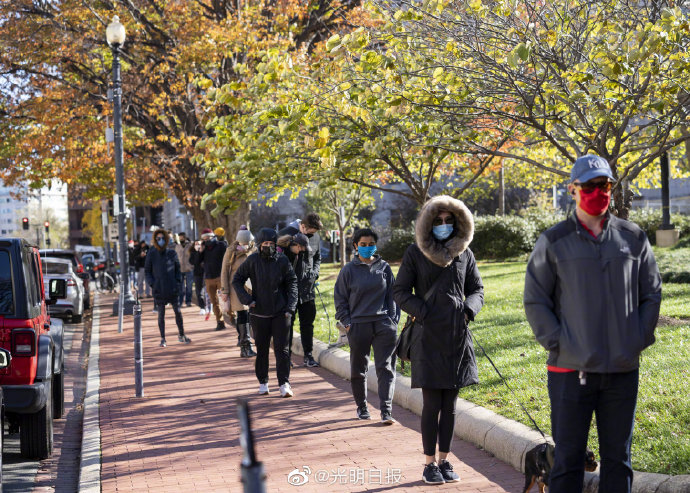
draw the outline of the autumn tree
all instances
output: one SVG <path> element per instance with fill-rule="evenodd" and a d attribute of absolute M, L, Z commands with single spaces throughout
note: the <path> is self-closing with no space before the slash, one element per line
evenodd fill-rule
<path fill-rule="evenodd" d="M 650 167 L 661 155 L 688 141 L 688 78 L 690 31 L 688 20 L 677 2 L 633 2 L 628 0 L 545 2 L 535 2 L 528 0 L 466 1 L 429 0 L 424 2 L 375 0 L 378 11 L 388 20 L 388 30 L 401 47 L 410 46 L 425 63 L 419 66 L 419 73 L 439 82 L 434 86 L 419 84 L 419 89 L 437 99 L 418 103 L 434 118 L 441 118 L 453 130 L 461 129 L 468 112 L 478 116 L 478 120 L 501 130 L 511 144 L 510 149 L 489 149 L 478 143 L 478 150 L 528 164 L 534 170 L 550 171 L 560 180 L 566 179 L 571 165 L 578 156 L 588 153 L 599 154 L 610 162 L 616 179 L 613 210 L 625 218 L 631 203 L 630 185 L 637 179 L 651 178 Z"/>
<path fill-rule="evenodd" d="M 242 200 L 232 202 L 233 213 L 226 219 L 227 206 L 218 210 L 218 218 L 202 208 L 203 195 L 213 193 L 223 183 L 208 175 L 202 163 L 193 159 L 196 141 L 208 137 L 207 118 L 231 116 L 235 110 L 231 103 L 210 107 L 205 103 L 207 92 L 235 81 L 241 83 L 251 73 L 260 53 L 272 47 L 310 47 L 329 34 L 356 2 L 333 2 L 328 0 L 267 2 L 261 1 L 118 1 L 86 2 L 72 0 L 41 2 L 18 0 L 0 5 L 0 141 L 0 171 L 7 184 L 25 180 L 40 184 L 57 177 L 68 183 L 87 183 L 94 198 L 111 195 L 115 176 L 103 131 L 111 124 L 111 106 L 107 99 L 112 56 L 105 40 L 105 27 L 116 13 L 126 27 L 127 39 L 122 48 L 123 107 L 125 163 L 128 195 L 140 204 L 162 199 L 165 183 L 191 212 L 199 224 L 222 225 L 231 232 L 248 218 L 248 203 Z"/>

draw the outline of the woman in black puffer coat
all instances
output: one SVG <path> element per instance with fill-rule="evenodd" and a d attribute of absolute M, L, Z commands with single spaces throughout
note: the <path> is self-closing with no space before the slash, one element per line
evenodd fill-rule
<path fill-rule="evenodd" d="M 415 318 L 411 355 L 412 388 L 423 388 L 422 433 L 423 447 L 427 460 L 422 479 L 429 484 L 458 481 L 458 477 L 446 459 L 452 440 L 455 421 L 455 404 L 459 388 L 478 383 L 476 360 L 468 326 L 483 306 L 483 286 L 473 253 L 467 248 L 473 238 L 474 226 L 471 211 L 460 201 L 448 196 L 438 196 L 425 203 L 417 218 L 415 230 L 416 243 L 410 246 L 406 251 L 393 288 L 394 299 L 401 309 Z M 437 439 L 440 461 L 436 464 L 436 449 Z M 435 289 L 425 302 L 425 297 L 431 288 Z"/>

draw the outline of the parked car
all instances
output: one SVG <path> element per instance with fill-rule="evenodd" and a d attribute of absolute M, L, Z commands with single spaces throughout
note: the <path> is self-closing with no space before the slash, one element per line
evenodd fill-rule
<path fill-rule="evenodd" d="M 37 248 L 18 238 L 0 238 L 0 347 L 11 352 L 11 362 L 9 367 L 0 371 L 0 382 L 3 392 L 6 417 L 12 430 L 19 429 L 21 455 L 27 458 L 44 459 L 50 456 L 53 450 L 53 419 L 62 417 L 64 413 L 64 371 L 63 322 L 50 316 L 46 306 L 66 296 L 67 282 L 63 279 L 53 279 L 48 282 L 50 300 L 46 300 L 39 252 Z"/>
<path fill-rule="evenodd" d="M 48 310 L 51 315 L 67 318 L 73 323 L 79 323 L 83 320 L 85 294 L 82 281 L 73 270 L 70 260 L 49 257 L 41 259 L 41 263 L 44 281 L 45 292 L 48 292 L 48 284 L 51 279 L 65 279 L 67 290 L 65 299 L 59 299 L 56 303 L 49 305 Z"/>
<path fill-rule="evenodd" d="M 90 297 L 90 273 L 85 268 L 83 263 L 81 253 L 68 249 L 44 249 L 39 251 L 41 258 L 61 258 L 70 260 L 77 275 L 82 279 L 84 287 L 84 306 L 87 310 L 91 306 Z"/>
<path fill-rule="evenodd" d="M 0 492 L 2 492 L 2 451 L 4 443 L 3 437 L 4 433 L 5 417 L 4 406 L 4 402 L 2 388 L 0 388 Z M 11 361 L 11 353 L 5 349 L 0 348 L 0 370 L 4 370 L 10 365 Z"/>

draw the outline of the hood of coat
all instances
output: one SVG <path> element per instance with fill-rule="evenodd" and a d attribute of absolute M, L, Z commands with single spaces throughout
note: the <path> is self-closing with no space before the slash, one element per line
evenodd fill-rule
<path fill-rule="evenodd" d="M 415 228 L 415 242 L 425 256 L 433 263 L 442 267 L 448 266 L 452 260 L 466 250 L 473 238 L 474 230 L 474 223 L 472 214 L 463 202 L 446 195 L 441 195 L 431 199 L 424 204 L 417 217 Z M 455 215 L 455 227 L 452 236 L 443 242 L 436 240 L 432 233 L 433 221 L 440 211 L 447 211 Z"/>
<path fill-rule="evenodd" d="M 153 246 L 160 251 L 164 251 L 168 246 L 170 237 L 167 231 L 163 229 L 159 229 L 154 232 L 153 237 Z M 160 247 L 156 241 L 156 236 L 160 234 L 164 234 L 163 235 L 165 239 L 165 243 L 163 247 Z"/>

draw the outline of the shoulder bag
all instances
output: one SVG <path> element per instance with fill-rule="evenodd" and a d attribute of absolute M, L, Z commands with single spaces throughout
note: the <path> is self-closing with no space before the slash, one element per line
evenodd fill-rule
<path fill-rule="evenodd" d="M 405 323 L 398 337 L 395 348 L 394 354 L 402 361 L 410 361 L 410 352 L 413 339 L 415 323 L 415 317 L 408 315 Z M 424 302 L 426 303 L 430 299 L 437 287 L 442 276 L 439 275 L 424 296 Z"/>

